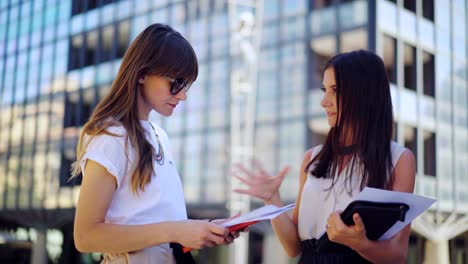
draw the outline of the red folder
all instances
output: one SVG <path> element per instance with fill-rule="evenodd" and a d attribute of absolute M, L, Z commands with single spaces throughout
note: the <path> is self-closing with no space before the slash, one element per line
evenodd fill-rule
<path fill-rule="evenodd" d="M 228 227 L 229 232 L 232 232 L 244 229 L 244 228 L 254 224 L 258 222 L 259 221 L 251 221 L 249 222 L 245 222 L 235 225 Z M 192 250 L 192 249 L 187 247 L 183 247 L 183 253 L 186 253 Z"/>

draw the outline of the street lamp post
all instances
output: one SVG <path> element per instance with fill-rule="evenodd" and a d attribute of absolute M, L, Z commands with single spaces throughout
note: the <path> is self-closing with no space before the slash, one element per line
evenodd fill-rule
<path fill-rule="evenodd" d="M 229 19 L 231 31 L 231 43 L 230 41 L 232 63 L 230 101 L 230 116 L 231 120 L 230 129 L 230 164 L 231 172 L 235 165 L 240 163 L 248 166 L 253 156 L 253 146 L 255 123 L 256 90 L 258 75 L 258 59 L 261 41 L 263 0 L 255 1 L 229 1 Z M 231 187 L 228 206 L 231 215 L 238 213 L 247 213 L 250 209 L 250 198 L 246 195 L 241 195 L 233 192 L 233 189 L 241 187 L 239 182 L 230 177 Z M 231 264 L 248 263 L 248 235 L 243 234 L 230 247 L 229 260 Z"/>

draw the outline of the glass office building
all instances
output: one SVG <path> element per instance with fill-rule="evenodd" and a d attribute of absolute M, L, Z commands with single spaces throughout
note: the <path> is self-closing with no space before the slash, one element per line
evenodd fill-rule
<path fill-rule="evenodd" d="M 74 207 L 79 190 L 80 179 L 68 181 L 70 167 L 75 158 L 75 148 L 79 131 L 102 96 L 107 93 L 129 43 L 148 25 L 156 22 L 167 23 L 182 33 L 193 44 L 199 59 L 199 76 L 189 92 L 187 101 L 168 119 L 153 114 L 150 118 L 165 128 L 170 137 L 177 165 L 183 181 L 189 215 L 193 218 L 226 217 L 231 177 L 229 172 L 230 100 L 231 70 L 235 61 L 231 58 L 228 5 L 226 0 L 2 0 L 0 4 L 0 225 L 2 241 L 0 245 L 0 262 L 18 262 L 30 258 L 39 263 L 46 256 L 60 263 L 92 263 L 96 255 L 80 255 L 75 251 L 72 239 Z M 277 172 L 283 165 L 291 164 L 292 168 L 281 189 L 283 200 L 294 201 L 297 192 L 299 168 L 303 153 L 312 146 L 322 143 L 328 130 L 326 119 L 320 106 L 322 66 L 333 54 L 359 49 L 372 49 L 384 59 L 391 85 L 395 117 L 395 140 L 413 151 L 417 160 L 416 193 L 439 199 L 437 204 L 413 224 L 408 263 L 421 263 L 425 261 L 464 263 L 468 262 L 468 103 L 467 37 L 468 5 L 466 0 L 437 1 L 431 0 L 265 0 L 262 43 L 259 58 L 259 72 L 255 121 L 255 154 L 270 172 Z M 253 227 L 250 233 L 249 263 L 291 263 L 280 248 L 268 222 Z M 200 263 L 227 263 L 227 247 L 196 252 Z"/>

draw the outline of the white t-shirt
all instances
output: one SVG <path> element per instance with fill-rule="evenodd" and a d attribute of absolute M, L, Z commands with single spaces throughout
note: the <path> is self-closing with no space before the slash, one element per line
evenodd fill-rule
<path fill-rule="evenodd" d="M 181 180 L 175 166 L 172 152 L 167 135 L 161 127 L 151 123 L 158 135 L 164 151 L 164 161 L 163 166 L 154 161 L 154 172 L 150 182 L 145 186 L 144 191 L 139 190 L 138 195 L 134 194 L 131 189 L 132 166 L 136 166 L 134 151 L 129 142 L 125 142 L 127 132 L 123 126 L 108 127 L 107 131 L 122 136 L 118 137 L 102 134 L 92 138 L 80 163 L 85 178 L 84 169 L 87 160 L 91 159 L 106 168 L 110 174 L 116 178 L 117 186 L 105 218 L 106 223 L 126 225 L 138 225 L 187 219 L 187 215 Z M 140 263 L 144 259 L 152 263 L 175 263 L 168 243 L 130 253 L 130 261 Z M 155 135 L 149 121 L 140 121 L 146 132 L 146 138 L 153 146 L 158 154 L 160 150 Z M 127 152 L 124 145 L 127 144 Z"/>

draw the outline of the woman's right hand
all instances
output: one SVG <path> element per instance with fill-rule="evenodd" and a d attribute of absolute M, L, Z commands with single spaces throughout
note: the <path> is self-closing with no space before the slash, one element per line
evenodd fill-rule
<path fill-rule="evenodd" d="M 290 168 L 289 166 L 285 167 L 281 170 L 279 174 L 274 177 L 270 176 L 258 161 L 255 161 L 254 164 L 257 169 L 256 172 L 253 170 L 247 170 L 244 166 L 240 165 L 237 166 L 241 173 L 247 177 L 241 177 L 239 172 L 235 172 L 234 176 L 238 179 L 248 187 L 248 189 L 235 189 L 234 191 L 238 193 L 251 195 L 258 198 L 262 200 L 266 203 L 272 203 L 274 199 L 279 199 L 279 188 L 285 176 Z"/>
<path fill-rule="evenodd" d="M 200 249 L 204 247 L 212 247 L 225 244 L 225 236 L 228 232 L 228 229 L 222 226 L 203 220 L 184 220 L 186 221 L 181 221 L 177 228 L 175 235 L 175 242 L 179 243 L 185 247 L 196 249 Z"/>

